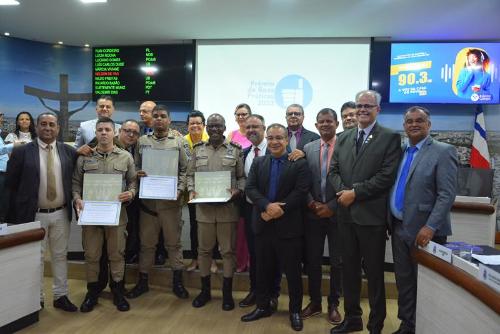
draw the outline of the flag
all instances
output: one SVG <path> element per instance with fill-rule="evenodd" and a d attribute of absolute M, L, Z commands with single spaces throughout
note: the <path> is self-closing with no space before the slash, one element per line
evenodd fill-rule
<path fill-rule="evenodd" d="M 488 150 L 485 127 L 484 114 L 481 106 L 478 106 L 475 114 L 474 131 L 472 147 L 471 151 L 470 164 L 472 168 L 486 169 L 490 169 L 490 158 Z"/>

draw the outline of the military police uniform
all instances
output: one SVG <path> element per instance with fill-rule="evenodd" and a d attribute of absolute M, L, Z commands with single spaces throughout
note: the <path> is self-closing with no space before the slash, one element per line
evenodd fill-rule
<path fill-rule="evenodd" d="M 198 227 L 199 249 L 198 247 L 200 272 L 202 277 L 210 275 L 210 267 L 212 260 L 212 250 L 218 240 L 223 261 L 223 269 L 224 277 L 232 277 L 235 269 L 235 259 L 236 225 L 239 219 L 239 208 L 238 203 L 231 201 L 227 203 L 205 204 L 196 204 L 196 215 L 198 222 Z M 240 145 L 232 142 L 228 143 L 224 142 L 219 147 L 215 148 L 207 142 L 200 142 L 193 147 L 193 152 L 188 171 L 188 191 L 195 191 L 194 186 L 194 172 L 221 171 L 231 171 L 231 188 L 238 189 L 243 192 L 245 184 L 244 165 L 242 158 L 242 150 Z"/>
<path fill-rule="evenodd" d="M 154 261 L 154 255 L 160 229 L 162 228 L 171 266 L 173 270 L 179 270 L 183 268 L 183 259 L 181 241 L 182 224 L 181 215 L 181 196 L 176 200 L 167 200 L 141 199 L 140 226 L 140 232 L 141 248 L 139 262 L 139 270 L 143 273 L 148 273 L 152 266 Z M 139 147 L 139 160 L 137 165 L 141 166 L 142 155 L 145 149 L 173 150 L 178 151 L 178 177 L 177 190 L 183 192 L 186 187 L 186 175 L 190 152 L 188 143 L 181 137 L 174 136 L 171 130 L 168 135 L 162 138 L 158 138 L 154 135 L 145 135 L 140 138 L 138 143 Z"/>
<path fill-rule="evenodd" d="M 83 226 L 83 245 L 85 253 L 85 258 L 87 266 L 87 282 L 97 282 L 99 271 L 99 260 L 101 256 L 102 246 L 105 238 L 107 243 L 107 251 L 110 263 L 111 274 L 113 281 L 118 282 L 123 281 L 124 271 L 124 262 L 125 234 L 127 219 L 126 208 L 122 205 L 119 222 L 119 226 Z M 73 176 L 73 200 L 82 199 L 83 183 L 83 177 L 85 173 L 96 174 L 121 174 L 125 184 L 124 191 L 130 191 L 134 198 L 136 191 L 136 173 L 133 158 L 128 152 L 115 146 L 112 152 L 106 154 L 102 154 L 94 150 L 90 157 L 82 156 L 78 158 L 76 167 Z"/>

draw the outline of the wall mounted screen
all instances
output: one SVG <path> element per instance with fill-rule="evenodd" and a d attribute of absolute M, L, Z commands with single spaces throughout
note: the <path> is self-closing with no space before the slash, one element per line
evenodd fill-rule
<path fill-rule="evenodd" d="M 333 39 L 291 40 L 272 40 L 198 41 L 196 53 L 195 107 L 206 114 L 219 113 L 225 116 L 228 130 L 234 130 L 237 126 L 234 119 L 234 108 L 240 103 L 250 104 L 253 113 L 258 113 L 265 117 L 267 125 L 275 122 L 286 124 L 285 110 L 288 105 L 295 103 L 303 105 L 305 109 L 305 128 L 316 131 L 314 126 L 316 113 L 322 108 L 329 107 L 339 112 L 342 104 L 349 100 L 353 100 L 357 92 L 368 88 L 370 39 Z"/>
<path fill-rule="evenodd" d="M 450 103 L 473 104 L 499 104 L 500 83 L 498 67 L 500 60 L 500 43 L 471 43 L 393 43 L 391 49 L 390 86 L 390 102 L 415 103 Z"/>

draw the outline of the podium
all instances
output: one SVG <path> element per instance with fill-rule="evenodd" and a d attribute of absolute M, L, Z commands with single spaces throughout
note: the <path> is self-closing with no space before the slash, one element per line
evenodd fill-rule
<path fill-rule="evenodd" d="M 0 301 L 0 333 L 11 333 L 17 331 L 38 321 L 38 313 L 40 309 L 41 246 L 45 233 L 44 229 L 40 227 L 40 222 L 29 223 L 9 226 L 7 229 L 7 235 L 0 235 Z"/>

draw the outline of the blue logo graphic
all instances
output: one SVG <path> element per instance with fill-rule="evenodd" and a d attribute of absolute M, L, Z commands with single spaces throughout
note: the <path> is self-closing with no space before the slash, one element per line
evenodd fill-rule
<path fill-rule="evenodd" d="M 312 100 L 312 87 L 308 80 L 301 76 L 293 74 L 283 77 L 277 84 L 275 88 L 275 96 L 276 104 L 283 108 L 285 108 L 291 104 L 300 104 L 305 108 Z"/>

